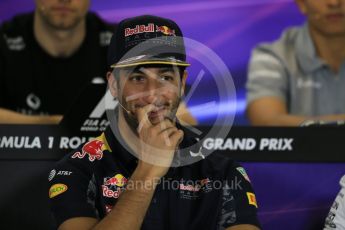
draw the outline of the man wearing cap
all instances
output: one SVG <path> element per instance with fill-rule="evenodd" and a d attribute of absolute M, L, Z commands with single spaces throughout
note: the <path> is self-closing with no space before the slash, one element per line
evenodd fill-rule
<path fill-rule="evenodd" d="M 284 32 L 279 40 L 272 43 L 261 44 L 254 49 L 249 66 L 247 88 L 247 113 L 251 123 L 255 125 L 296 126 L 307 121 L 330 121 L 345 120 L 345 67 L 344 63 L 345 55 L 345 0 L 330 1 L 326 0 L 295 0 L 303 14 L 307 15 L 307 23 L 301 27 L 290 28 Z"/>
<path fill-rule="evenodd" d="M 206 150 L 202 149 L 194 134 L 183 126 L 179 125 L 175 115 L 182 96 L 187 75 L 185 68 L 190 65 L 186 62 L 186 56 L 182 33 L 176 23 L 168 19 L 146 15 L 122 20 L 111 41 L 108 58 L 113 71 L 107 74 L 109 88 L 113 97 L 118 99 L 120 104 L 110 119 L 111 125 L 102 135 L 87 143 L 58 162 L 50 173 L 48 178 L 50 185 L 49 194 L 52 210 L 59 229 L 207 229 L 257 230 L 260 226 L 257 217 L 257 207 L 256 198 L 245 170 L 232 160 L 223 158 L 216 154 L 208 155 L 205 159 Z"/>

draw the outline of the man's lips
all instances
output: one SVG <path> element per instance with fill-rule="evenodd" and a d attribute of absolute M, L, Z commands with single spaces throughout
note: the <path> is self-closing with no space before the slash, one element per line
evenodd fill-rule
<path fill-rule="evenodd" d="M 169 107 L 169 104 L 161 104 L 159 105 L 153 105 L 154 107 L 149 111 L 151 112 L 155 112 L 159 111 L 163 109 L 165 109 Z M 132 108 L 134 110 L 136 110 L 144 107 L 145 106 L 147 105 L 133 105 Z"/>
<path fill-rule="evenodd" d="M 344 18 L 344 14 L 340 13 L 336 13 L 332 14 L 327 14 L 326 17 L 328 20 L 339 20 Z"/>
<path fill-rule="evenodd" d="M 52 7 L 52 10 L 56 12 L 62 13 L 66 13 L 73 12 L 74 10 L 70 8 L 62 6 L 60 7 Z"/>
<path fill-rule="evenodd" d="M 148 113 L 148 117 L 151 118 L 159 117 L 160 116 L 164 114 L 165 112 L 165 107 L 161 107 L 159 108 L 155 108 L 155 109 Z"/>

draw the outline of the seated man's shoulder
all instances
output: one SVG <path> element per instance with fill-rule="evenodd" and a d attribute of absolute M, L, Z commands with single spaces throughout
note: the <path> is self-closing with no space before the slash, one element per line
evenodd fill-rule
<path fill-rule="evenodd" d="M 88 23 L 93 30 L 96 30 L 100 32 L 101 34 L 108 33 L 109 33 L 111 36 L 117 26 L 117 23 L 111 22 L 109 22 L 100 17 L 100 16 L 93 12 L 89 12 L 86 17 L 88 22 Z"/>
<path fill-rule="evenodd" d="M 17 15 L 10 19 L 5 21 L 1 24 L 1 33 L 4 34 L 12 36 L 15 35 L 20 35 L 26 32 L 28 28 L 32 28 L 33 18 L 33 13 L 24 13 L 26 14 L 21 14 Z"/>
<path fill-rule="evenodd" d="M 21 14 L 14 17 L 13 18 L 2 23 L 0 27 L 0 49 L 2 53 L 5 52 L 5 56 L 14 53 L 21 53 L 17 51 L 25 51 L 31 36 L 30 33 L 32 31 L 33 23 L 33 13 L 28 13 L 26 14 Z"/>
<path fill-rule="evenodd" d="M 96 37 L 96 38 L 99 42 L 100 47 L 103 48 L 105 52 L 107 52 L 107 48 L 110 43 L 111 38 L 113 34 L 117 25 L 116 23 L 111 23 L 107 22 L 100 17 L 95 13 L 91 12 L 89 12 L 86 17 L 87 21 L 87 30 L 89 30 L 93 32 L 87 34 L 92 34 L 93 37 L 97 36 Z"/>
<path fill-rule="evenodd" d="M 225 176 L 228 176 L 229 172 L 235 172 L 238 167 L 242 167 L 240 164 L 229 156 L 230 157 L 224 156 L 224 155 L 217 152 L 210 154 L 206 159 L 209 166 L 213 168 L 213 170 L 218 171 L 225 174 Z"/>
<path fill-rule="evenodd" d="M 101 162 L 104 158 L 105 155 L 110 155 L 111 150 L 109 146 L 105 137 L 103 132 L 99 137 L 93 138 L 79 146 L 78 148 L 72 151 L 61 159 L 55 166 L 71 165 L 79 167 L 83 167 L 86 169 L 93 170 L 93 168 L 99 165 L 98 162 Z"/>
<path fill-rule="evenodd" d="M 102 165 L 103 156 L 109 151 L 104 135 L 102 135 L 88 141 L 56 163 L 51 170 L 48 177 L 49 193 L 49 200 L 57 226 L 59 226 L 64 222 L 63 226 L 71 228 L 75 225 L 81 226 L 84 225 L 92 225 L 96 223 L 98 218 L 104 215 L 103 210 L 96 207 L 99 195 L 99 188 L 98 184 L 103 182 L 99 176 Z"/>
<path fill-rule="evenodd" d="M 266 42 L 260 43 L 255 47 L 254 52 L 254 56 L 255 54 L 257 55 L 261 53 L 270 53 L 275 55 L 283 59 L 287 56 L 295 53 L 297 44 L 298 38 L 301 34 L 303 29 L 303 27 L 291 27 L 284 30 L 281 35 L 280 38 L 272 42 Z"/>
<path fill-rule="evenodd" d="M 235 170 L 240 165 L 230 157 L 224 156 L 224 154 L 220 152 L 208 149 L 203 146 L 203 139 L 201 139 L 194 133 L 190 130 L 183 127 L 181 128 L 184 132 L 184 139 L 181 145 L 184 151 L 188 151 L 184 154 L 189 156 L 191 161 L 197 163 L 192 166 L 197 167 L 206 168 L 214 174 L 223 174 L 229 172 L 229 170 Z M 201 160 L 199 161 L 195 161 L 195 159 Z"/>

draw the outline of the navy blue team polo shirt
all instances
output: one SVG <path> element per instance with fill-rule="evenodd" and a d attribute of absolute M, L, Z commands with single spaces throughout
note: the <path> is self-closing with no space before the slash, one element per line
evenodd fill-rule
<path fill-rule="evenodd" d="M 244 169 L 232 160 L 212 153 L 206 158 L 189 165 L 178 167 L 171 167 L 158 185 L 152 199 L 141 228 L 153 230 L 164 229 L 221 229 L 240 224 L 251 224 L 260 227 L 257 217 L 257 202 L 250 181 Z M 90 217 L 102 219 L 116 206 L 116 202 L 124 191 L 126 183 L 137 166 L 137 159 L 122 146 L 110 128 L 96 138 L 88 142 L 75 151 L 67 155 L 57 163 L 50 173 L 48 178 L 50 186 L 49 194 L 52 211 L 58 226 L 68 219 L 75 217 Z M 181 146 L 190 146 L 197 141 L 183 128 L 185 134 Z"/>

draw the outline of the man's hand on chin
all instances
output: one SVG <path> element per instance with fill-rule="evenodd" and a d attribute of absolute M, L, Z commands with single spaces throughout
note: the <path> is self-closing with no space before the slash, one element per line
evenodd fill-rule
<path fill-rule="evenodd" d="M 176 150 L 179 144 L 182 140 L 184 134 L 182 130 L 177 129 L 173 122 L 168 119 L 163 119 L 158 123 L 153 125 L 150 121 L 148 115 L 154 108 L 154 105 L 150 104 L 140 108 L 137 112 L 137 118 L 139 122 L 138 131 L 139 138 L 141 142 L 140 144 L 139 161 L 137 169 L 144 173 L 141 175 L 146 175 L 149 177 L 160 178 L 165 175 L 169 168 L 173 159 Z"/>

